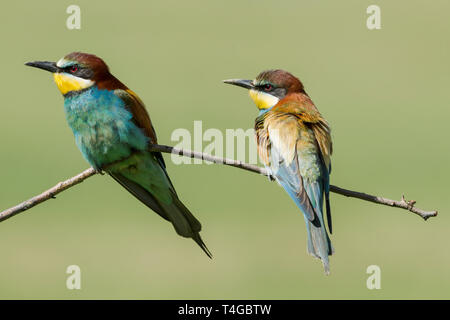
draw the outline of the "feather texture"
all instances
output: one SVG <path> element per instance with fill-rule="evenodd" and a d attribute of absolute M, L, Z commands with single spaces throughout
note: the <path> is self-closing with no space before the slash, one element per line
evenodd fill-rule
<path fill-rule="evenodd" d="M 179 235 L 193 239 L 210 258 L 211 254 L 200 237 L 201 224 L 183 204 L 178 198 L 174 187 L 166 171 L 163 156 L 158 152 L 149 152 L 148 147 L 150 143 L 157 143 L 156 134 L 146 110 L 142 102 L 136 94 L 122 85 L 114 90 L 100 89 L 95 85 L 87 89 L 65 97 L 65 107 L 67 120 L 74 133 L 77 145 L 88 162 L 98 170 L 104 170 L 109 174 L 127 190 L 138 199 L 165 219 L 171 222 Z"/>
<path fill-rule="evenodd" d="M 263 163 L 270 168 L 271 172 L 304 214 L 308 237 L 308 253 L 322 260 L 326 273 L 329 273 L 329 261 L 328 256 L 334 252 L 325 228 L 325 221 L 323 211 L 323 201 L 325 197 L 327 204 L 327 221 L 331 232 L 331 215 L 329 209 L 329 175 L 331 167 L 330 157 L 332 152 L 332 146 L 330 130 L 326 121 L 321 115 L 308 96 L 304 93 L 291 93 L 281 100 L 272 108 L 258 117 L 255 123 L 255 129 L 258 145 L 258 152 Z"/>

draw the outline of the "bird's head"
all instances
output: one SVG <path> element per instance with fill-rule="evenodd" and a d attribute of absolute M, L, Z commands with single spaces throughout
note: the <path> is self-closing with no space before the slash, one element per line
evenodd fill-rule
<path fill-rule="evenodd" d="M 61 93 L 65 95 L 70 92 L 76 92 L 88 88 L 101 81 L 111 76 L 108 67 L 101 58 L 91 54 L 76 52 L 72 52 L 56 62 L 40 61 L 29 62 L 25 64 L 28 66 L 39 68 L 53 73 L 54 79 Z"/>
<path fill-rule="evenodd" d="M 250 80 L 234 79 L 224 80 L 225 83 L 234 85 L 249 89 L 249 94 L 252 99 L 260 110 L 270 109 L 271 108 L 287 95 L 293 93 L 305 93 L 303 85 L 300 80 L 287 71 L 276 69 L 278 70 L 269 70 L 261 72 L 256 78 L 255 80 Z"/>

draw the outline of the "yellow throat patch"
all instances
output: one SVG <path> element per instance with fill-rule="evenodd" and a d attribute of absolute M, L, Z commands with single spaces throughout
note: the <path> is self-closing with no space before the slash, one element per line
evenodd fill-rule
<path fill-rule="evenodd" d="M 251 89 L 253 90 L 249 90 L 249 95 L 256 105 L 260 110 L 264 109 L 268 109 L 272 107 L 278 103 L 279 99 L 276 97 L 264 92 Z"/>
<path fill-rule="evenodd" d="M 89 87 L 93 85 L 95 83 L 94 82 L 90 80 L 77 77 L 74 76 L 69 74 L 63 73 L 54 73 L 53 76 L 54 76 L 54 80 L 58 88 L 63 95 L 71 91 L 78 91 Z"/>

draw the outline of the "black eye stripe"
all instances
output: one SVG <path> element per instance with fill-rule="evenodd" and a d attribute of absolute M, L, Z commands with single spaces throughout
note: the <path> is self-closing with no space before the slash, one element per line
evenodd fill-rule
<path fill-rule="evenodd" d="M 84 67 L 78 64 L 75 64 L 59 69 L 66 73 L 71 74 L 78 77 L 86 79 L 90 79 L 92 78 L 94 74 L 92 70 L 86 67 Z M 76 70 L 73 69 L 75 66 Z"/>
<path fill-rule="evenodd" d="M 285 97 L 287 93 L 287 89 L 286 89 L 282 87 L 278 87 L 270 83 L 265 83 L 263 84 L 259 84 L 255 85 L 256 89 L 259 91 L 264 92 L 271 95 L 281 99 Z M 265 87 L 266 85 L 270 85 L 272 87 L 268 90 L 266 90 Z"/>
<path fill-rule="evenodd" d="M 73 65 L 72 65 L 62 68 L 63 70 L 67 72 L 72 72 L 75 68 L 76 70 L 74 71 L 78 71 L 78 70 L 82 68 L 79 65 L 75 64 Z"/>
<path fill-rule="evenodd" d="M 277 88 L 273 85 L 269 83 L 265 83 L 263 84 L 256 85 L 256 87 L 258 90 L 271 91 Z"/>

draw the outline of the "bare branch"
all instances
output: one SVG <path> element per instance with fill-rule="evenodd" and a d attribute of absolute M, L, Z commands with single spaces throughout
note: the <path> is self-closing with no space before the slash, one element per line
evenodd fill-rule
<path fill-rule="evenodd" d="M 86 179 L 96 174 L 97 172 L 93 168 L 89 168 L 81 173 L 69 179 L 59 183 L 53 187 L 42 193 L 13 207 L 6 210 L 0 213 L 0 222 L 5 220 L 17 214 L 27 210 L 43 202 L 55 197 L 59 193 L 73 186 L 82 182 Z"/>
<path fill-rule="evenodd" d="M 431 217 L 434 217 L 438 215 L 438 211 L 425 211 L 414 206 L 416 201 L 412 200 L 408 201 L 402 195 L 402 199 L 399 201 L 389 199 L 360 192 L 348 190 L 332 185 L 330 185 L 330 191 L 349 197 L 356 198 L 367 201 L 379 204 L 408 210 L 416 214 L 426 220 Z"/>
<path fill-rule="evenodd" d="M 268 173 L 266 169 L 258 166 L 245 163 L 241 161 L 224 158 L 222 158 L 199 152 L 174 148 L 170 146 L 160 145 L 152 145 L 150 149 L 154 151 L 165 153 L 170 153 L 178 155 L 187 157 L 200 159 L 212 162 L 218 164 L 222 164 L 239 168 L 249 171 L 265 175 L 271 178 L 271 180 L 275 180 Z"/>
<path fill-rule="evenodd" d="M 15 206 L 4 211 L 0 212 L 0 222 L 5 220 L 29 209 L 43 202 L 55 197 L 59 193 L 82 182 L 88 178 L 98 173 L 93 168 L 89 168 L 81 173 L 65 181 L 59 183 L 53 187 L 38 195 Z M 170 146 L 160 145 L 152 145 L 150 148 L 151 151 L 166 153 L 171 153 L 192 158 L 200 159 L 216 163 L 235 167 L 263 175 L 267 176 L 272 180 L 274 180 L 265 168 L 235 160 L 218 157 L 199 152 L 187 150 L 177 149 Z M 405 209 L 417 214 L 425 220 L 431 217 L 437 216 L 437 211 L 425 211 L 414 206 L 416 202 L 412 200 L 407 202 L 403 195 L 400 201 L 393 200 L 360 192 L 344 189 L 331 184 L 330 191 L 339 194 L 349 197 L 355 198 L 383 205 Z"/>

